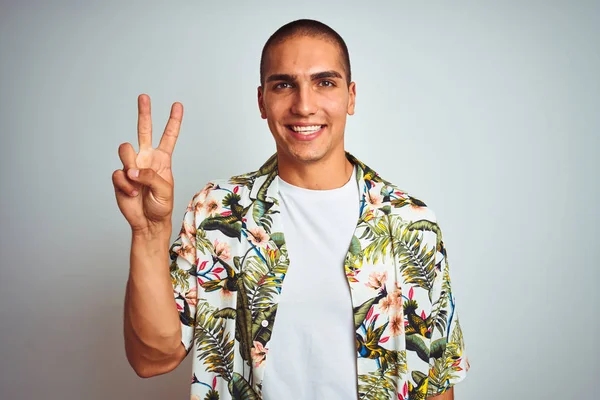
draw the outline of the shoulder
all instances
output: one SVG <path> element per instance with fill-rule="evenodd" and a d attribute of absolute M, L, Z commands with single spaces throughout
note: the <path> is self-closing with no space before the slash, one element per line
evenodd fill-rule
<path fill-rule="evenodd" d="M 257 175 L 256 171 L 226 178 L 214 179 L 206 183 L 202 189 L 194 194 L 189 206 L 197 211 L 201 208 L 205 207 L 208 203 L 216 203 L 220 204 L 228 197 L 236 197 L 240 200 L 245 198 L 251 190 Z"/>
<path fill-rule="evenodd" d="M 384 179 L 377 176 L 369 190 L 369 195 L 376 196 L 381 196 L 382 204 L 392 215 L 396 215 L 407 221 L 426 221 L 437 224 L 437 219 L 436 214 L 433 209 L 426 204 L 420 197 L 415 195 Z"/>

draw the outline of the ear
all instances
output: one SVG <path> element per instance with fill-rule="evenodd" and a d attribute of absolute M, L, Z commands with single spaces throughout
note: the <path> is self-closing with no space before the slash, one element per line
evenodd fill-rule
<path fill-rule="evenodd" d="M 351 82 L 348 88 L 349 92 L 349 96 L 348 103 L 347 111 L 348 115 L 353 115 L 354 113 L 355 106 L 356 92 L 356 86 L 355 82 Z"/>
<path fill-rule="evenodd" d="M 260 85 L 257 89 L 257 94 L 259 110 L 261 115 L 262 120 L 263 119 L 267 119 L 266 109 L 265 108 L 264 104 L 263 89 Z"/>

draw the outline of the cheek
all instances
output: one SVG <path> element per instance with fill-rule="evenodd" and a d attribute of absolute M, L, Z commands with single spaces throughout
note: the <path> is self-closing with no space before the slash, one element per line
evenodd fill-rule
<path fill-rule="evenodd" d="M 324 98 L 323 109 L 330 117 L 338 119 L 339 118 L 345 118 L 347 113 L 348 105 L 348 99 L 346 96 L 342 97 L 338 96 L 332 96 Z"/>
<path fill-rule="evenodd" d="M 288 105 L 283 101 L 273 101 L 266 107 L 266 111 L 269 118 L 275 122 L 280 119 L 286 115 L 289 109 Z"/>

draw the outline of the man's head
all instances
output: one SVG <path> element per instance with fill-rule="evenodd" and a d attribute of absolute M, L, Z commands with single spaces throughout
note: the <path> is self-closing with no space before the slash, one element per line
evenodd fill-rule
<path fill-rule="evenodd" d="M 345 74 L 346 81 L 348 85 L 351 83 L 351 68 L 348 48 L 342 37 L 334 30 L 325 24 L 315 20 L 301 19 L 289 23 L 281 27 L 268 39 L 263 48 L 260 61 L 260 83 L 264 86 L 269 51 L 274 46 L 281 43 L 290 38 L 303 36 L 317 38 L 329 41 L 337 46 Z"/>
<path fill-rule="evenodd" d="M 299 162 L 316 162 L 332 156 L 344 157 L 344 135 L 346 116 L 354 113 L 355 85 L 351 80 L 350 65 L 347 48 L 342 38 L 329 27 L 317 21 L 299 19 L 282 27 L 272 35 L 264 46 L 261 59 L 261 84 L 258 88 L 258 99 L 261 117 L 266 120 L 275 139 L 280 161 Z"/>

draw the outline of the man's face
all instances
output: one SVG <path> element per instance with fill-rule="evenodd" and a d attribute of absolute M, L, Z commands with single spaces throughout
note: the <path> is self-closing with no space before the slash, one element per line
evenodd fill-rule
<path fill-rule="evenodd" d="M 258 100 L 262 118 L 266 119 L 276 142 L 280 161 L 313 162 L 325 159 L 330 155 L 344 152 L 344 133 L 347 115 L 353 115 L 356 91 L 354 81 L 348 86 L 342 62 L 342 56 L 336 44 L 327 40 L 304 36 L 290 38 L 283 42 L 272 47 L 268 52 L 264 77 L 264 86 L 258 88 Z"/>

